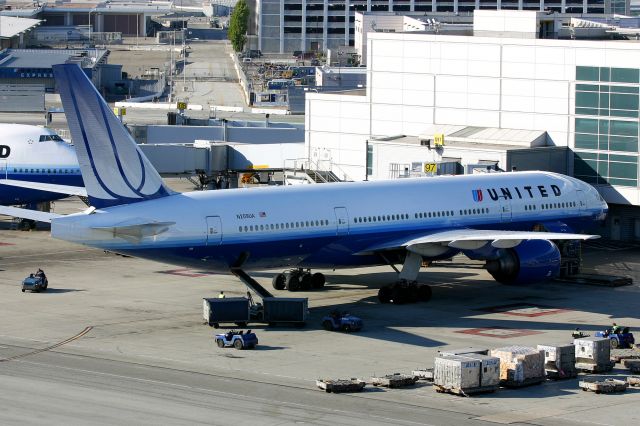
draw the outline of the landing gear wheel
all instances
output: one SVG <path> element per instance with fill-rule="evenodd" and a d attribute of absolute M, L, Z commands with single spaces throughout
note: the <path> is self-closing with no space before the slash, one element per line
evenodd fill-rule
<path fill-rule="evenodd" d="M 233 345 L 235 349 L 240 350 L 244 349 L 243 348 L 243 342 L 239 339 L 237 339 L 234 343 Z"/>
<path fill-rule="evenodd" d="M 300 288 L 300 282 L 299 275 L 296 273 L 291 273 L 287 275 L 286 280 L 286 286 L 287 290 L 292 291 L 294 292 L 299 290 Z"/>
<path fill-rule="evenodd" d="M 323 288 L 325 284 L 326 280 L 324 275 L 321 273 L 315 273 L 311 275 L 312 288 L 317 289 Z"/>
<path fill-rule="evenodd" d="M 408 288 L 404 287 L 397 286 L 392 289 L 391 295 L 391 299 L 394 304 L 403 304 L 407 302 L 408 300 L 409 295 Z"/>
<path fill-rule="evenodd" d="M 304 291 L 310 290 L 312 287 L 312 276 L 311 274 L 307 272 L 308 273 L 303 273 L 300 278 L 300 289 Z"/>
<path fill-rule="evenodd" d="M 223 348 L 224 347 L 224 343 L 221 339 L 217 339 L 216 342 L 216 343 L 219 348 Z"/>
<path fill-rule="evenodd" d="M 430 286 L 428 285 L 422 285 L 418 287 L 418 296 L 417 300 L 421 302 L 427 302 L 431 299 L 432 295 L 432 291 Z"/>
<path fill-rule="evenodd" d="M 286 278 L 285 274 L 281 273 L 279 273 L 274 276 L 272 280 L 272 285 L 274 289 L 279 290 L 284 290 L 286 286 Z"/>
<path fill-rule="evenodd" d="M 386 286 L 379 288 L 378 295 L 379 302 L 385 304 L 390 303 L 391 299 L 391 295 L 392 291 L 390 287 Z"/>

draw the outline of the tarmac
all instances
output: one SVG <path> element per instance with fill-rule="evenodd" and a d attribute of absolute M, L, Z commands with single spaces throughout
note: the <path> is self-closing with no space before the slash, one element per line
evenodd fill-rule
<path fill-rule="evenodd" d="M 459 257 L 423 269 L 419 280 L 433 286 L 433 299 L 428 303 L 396 306 L 377 303 L 377 288 L 395 279 L 395 273 L 388 267 L 325 271 L 328 283 L 325 289 L 293 294 L 309 298 L 310 313 L 305 329 L 251 324 L 260 341 L 257 350 L 219 349 L 213 341 L 214 330 L 202 322 L 202 297 L 215 297 L 222 289 L 228 296 L 244 296 L 247 288 L 231 275 L 217 275 L 108 253 L 51 239 L 45 226 L 31 232 L 11 230 L 9 220 L 0 222 L 0 408 L 0 424 L 294 424 L 448 424 L 608 425 L 631 424 L 640 420 L 640 390 L 630 388 L 625 394 L 599 395 L 580 391 L 577 379 L 546 382 L 540 385 L 465 398 L 436 392 L 429 383 L 403 389 L 368 388 L 357 394 L 326 394 L 315 387 L 316 378 L 363 378 L 430 367 L 438 350 L 472 346 L 490 348 L 503 346 L 571 343 L 571 331 L 578 327 L 591 334 L 616 322 L 638 331 L 640 247 L 605 241 L 585 249 L 584 270 L 633 277 L 634 285 L 612 288 L 553 282 L 534 286 L 503 286 L 492 280 L 481 264 Z M 322 330 L 321 317 L 336 308 L 361 316 L 365 325 L 361 332 L 348 334 Z M 39 267 L 49 276 L 49 289 L 42 293 L 20 292 L 21 280 Z M 54 212 L 67 213 L 82 210 L 84 205 L 74 198 L 56 202 Z M 264 271 L 251 274 L 269 290 L 274 271 Z M 626 375 L 619 364 L 607 378 Z M 187 189 L 186 181 L 171 180 L 173 188 Z M 272 290 L 276 296 L 293 296 L 289 292 Z"/>

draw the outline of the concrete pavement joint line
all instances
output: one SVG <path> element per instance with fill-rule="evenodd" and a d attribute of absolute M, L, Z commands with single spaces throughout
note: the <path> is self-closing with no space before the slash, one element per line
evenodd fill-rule
<path fill-rule="evenodd" d="M 63 341 L 47 347 L 33 351 L 23 354 L 13 356 L 8 358 L 0 359 L 0 362 L 6 362 L 19 359 L 27 356 L 36 354 L 54 349 L 75 340 L 80 338 L 88 333 L 94 327 L 88 326 L 82 331 L 76 335 Z"/>
<path fill-rule="evenodd" d="M 136 377 L 101 372 L 90 370 L 58 366 L 54 366 L 56 368 L 89 374 L 93 374 L 147 383 L 163 385 L 195 391 L 200 391 L 223 396 L 237 398 L 250 399 L 256 402 L 267 403 L 272 403 L 273 400 L 257 397 L 249 397 L 246 395 L 203 388 L 156 380 L 138 378 Z M 285 401 L 281 404 L 292 407 L 296 407 L 301 409 L 318 408 L 311 405 Z M 51 368 L 53 365 L 43 363 L 21 360 L 20 362 L 27 364 L 31 364 Z M 371 418 L 392 422 L 397 422 L 397 419 L 388 418 L 369 414 Z M 349 414 L 353 415 L 358 413 L 342 410 L 328 409 L 327 410 L 337 414 Z M 411 421 L 403 420 L 402 423 L 431 426 L 436 426 L 430 424 L 413 422 Z M 230 378 L 237 380 L 245 380 L 243 379 Z M 295 388 L 295 386 L 286 386 L 291 387 Z"/>

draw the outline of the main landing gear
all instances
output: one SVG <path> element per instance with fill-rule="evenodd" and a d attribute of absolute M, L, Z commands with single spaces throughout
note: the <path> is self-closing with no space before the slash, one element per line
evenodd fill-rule
<path fill-rule="evenodd" d="M 389 303 L 400 304 L 422 302 L 426 302 L 430 300 L 432 293 L 430 285 L 420 284 L 416 281 L 423 260 L 421 255 L 412 252 L 408 252 L 405 258 L 402 270 L 399 273 L 399 279 L 394 283 L 381 287 L 378 293 L 378 298 L 381 303 Z M 387 262 L 395 269 L 398 270 L 391 263 Z"/>
<path fill-rule="evenodd" d="M 304 291 L 312 289 L 319 289 L 325 286 L 325 276 L 321 273 L 311 273 L 311 271 L 300 268 L 298 269 L 294 269 L 277 274 L 273 277 L 272 284 L 275 290 L 282 290 L 286 289 L 290 291 Z"/>

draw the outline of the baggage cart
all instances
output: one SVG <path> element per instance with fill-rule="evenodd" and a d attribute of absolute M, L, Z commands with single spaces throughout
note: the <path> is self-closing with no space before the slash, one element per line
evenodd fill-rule
<path fill-rule="evenodd" d="M 418 380 L 423 380 L 431 382 L 433 382 L 434 378 L 434 369 L 432 368 L 424 368 L 426 369 L 421 369 L 413 370 L 412 373 L 417 379 Z"/>
<path fill-rule="evenodd" d="M 628 376 L 627 378 L 627 382 L 629 386 L 636 387 L 640 387 L 640 376 Z"/>
<path fill-rule="evenodd" d="M 365 381 L 354 378 L 349 379 L 320 379 L 316 380 L 316 386 L 321 389 L 328 393 L 332 393 L 359 392 L 363 390 L 366 385 Z"/>
<path fill-rule="evenodd" d="M 465 355 L 442 355 L 435 358 L 434 363 L 434 391 L 441 393 L 446 392 L 459 395 L 466 396 L 479 393 L 489 392 L 493 392 L 498 389 L 500 378 L 500 359 L 484 355 L 476 354 L 467 354 Z"/>
<path fill-rule="evenodd" d="M 391 388 L 398 388 L 402 387 L 411 386 L 415 384 L 417 380 L 417 377 L 413 375 L 402 374 L 398 373 L 394 373 L 394 374 L 382 376 L 383 377 L 372 377 L 371 380 L 373 386 L 381 386 Z"/>
<path fill-rule="evenodd" d="M 615 379 L 605 379 L 603 380 L 583 380 L 579 381 L 579 387 L 584 391 L 591 391 L 597 394 L 604 393 L 624 392 L 627 390 L 628 384 L 626 381 Z"/>
<path fill-rule="evenodd" d="M 623 359 L 623 364 L 626 368 L 630 370 L 631 373 L 640 373 L 640 359 L 625 359 L 624 361 Z"/>
<path fill-rule="evenodd" d="M 295 324 L 299 326 L 304 326 L 308 313 L 308 298 L 287 298 L 265 297 L 263 300 L 263 321 L 271 325 L 282 323 L 288 323 Z"/>
<path fill-rule="evenodd" d="M 232 323 L 240 327 L 246 327 L 250 317 L 250 303 L 248 299 L 240 297 L 231 297 L 227 298 L 203 298 L 203 317 L 206 323 L 210 326 L 217 328 L 223 323 Z"/>

